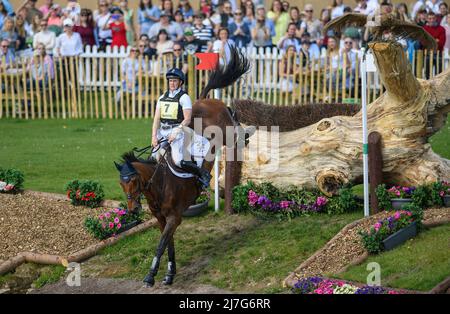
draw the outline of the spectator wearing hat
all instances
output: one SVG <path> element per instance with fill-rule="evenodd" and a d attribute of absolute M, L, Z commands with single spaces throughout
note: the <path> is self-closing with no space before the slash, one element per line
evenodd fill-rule
<path fill-rule="evenodd" d="M 317 45 L 321 46 L 323 41 L 322 33 L 323 29 L 322 24 L 319 20 L 313 17 L 314 10 L 312 4 L 306 4 L 304 8 L 305 16 L 305 18 L 302 23 L 300 29 L 300 38 L 302 34 L 306 32 L 310 34 L 310 39 L 311 41 L 315 41 Z"/>
<path fill-rule="evenodd" d="M 46 55 L 52 56 L 53 54 L 53 50 L 56 44 L 56 34 L 48 29 L 48 24 L 47 20 L 43 19 L 40 23 L 40 32 L 37 33 L 33 38 L 33 49 L 37 49 L 38 45 L 42 44 L 45 48 L 46 52 Z"/>
<path fill-rule="evenodd" d="M 170 38 L 168 33 L 166 29 L 162 28 L 163 29 L 160 29 L 158 34 L 157 37 L 157 43 L 156 47 L 158 56 L 162 56 L 164 54 L 173 52 L 173 47 L 174 43 Z"/>
<path fill-rule="evenodd" d="M 83 53 L 83 46 L 82 42 L 81 37 L 77 32 L 73 32 L 74 23 L 72 19 L 68 18 L 63 21 L 64 33 L 58 36 L 56 43 L 56 51 L 58 56 L 63 57 L 67 57 L 76 56 Z"/>
<path fill-rule="evenodd" d="M 194 37 L 203 43 L 201 47 L 201 52 L 204 52 L 209 49 L 210 44 L 212 41 L 214 35 L 213 30 L 210 26 L 207 26 L 203 24 L 203 18 L 205 17 L 203 13 L 201 12 L 197 12 L 194 16 L 194 26 L 192 30 L 193 32 Z"/>
<path fill-rule="evenodd" d="M 208 42 L 203 41 L 195 37 L 192 28 L 186 28 L 185 32 L 184 33 L 184 39 L 182 43 L 183 46 L 186 53 L 193 55 L 193 54 L 198 52 L 202 52 L 202 47 L 204 46 L 206 47 L 205 51 L 207 50 L 208 46 Z"/>
<path fill-rule="evenodd" d="M 160 21 L 154 24 L 150 29 L 148 33 L 149 37 L 151 38 L 159 35 L 159 31 L 162 29 L 166 30 L 169 36 L 169 39 L 176 41 L 178 41 L 182 40 L 183 35 L 183 31 L 180 25 L 170 21 L 169 16 L 166 12 L 162 11 L 161 14 Z"/>
<path fill-rule="evenodd" d="M 114 7 L 110 9 L 111 14 L 106 24 L 104 25 L 103 30 L 111 30 L 112 36 L 112 40 L 111 47 L 119 47 L 123 46 L 126 48 L 128 45 L 127 40 L 126 33 L 128 29 L 128 25 L 124 21 L 123 15 L 123 11 L 118 7 Z"/>
<path fill-rule="evenodd" d="M 155 23 L 159 22 L 160 16 L 160 11 L 158 7 L 153 5 L 151 0 L 140 0 L 138 10 L 138 16 L 139 32 L 142 36 L 142 34 L 148 34 L 150 29 Z"/>
<path fill-rule="evenodd" d="M 229 30 L 231 35 L 230 38 L 234 41 L 236 46 L 239 48 L 247 47 L 251 40 L 251 37 L 250 30 L 247 24 L 243 20 L 243 14 L 242 10 L 239 8 L 235 11 L 234 16 L 234 20 L 229 26 Z"/>

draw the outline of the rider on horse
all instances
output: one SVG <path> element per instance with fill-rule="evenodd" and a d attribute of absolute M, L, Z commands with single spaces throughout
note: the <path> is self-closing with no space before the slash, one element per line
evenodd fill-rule
<path fill-rule="evenodd" d="M 152 133 L 152 146 L 157 147 L 163 138 L 167 140 L 171 147 L 171 153 L 174 163 L 181 168 L 197 176 L 204 187 L 208 187 L 211 177 L 209 172 L 199 167 L 196 162 L 191 161 L 184 158 L 185 153 L 184 146 L 185 135 L 183 131 L 183 127 L 188 127 L 191 122 L 192 112 L 192 103 L 188 94 L 181 88 L 185 81 L 185 75 L 179 68 L 172 68 L 165 74 L 168 81 L 169 90 L 159 97 L 157 104 L 154 119 Z"/>

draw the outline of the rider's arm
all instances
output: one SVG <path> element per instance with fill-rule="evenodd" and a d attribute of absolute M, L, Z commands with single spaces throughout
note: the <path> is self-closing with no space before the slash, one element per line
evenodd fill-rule
<path fill-rule="evenodd" d="M 190 97 L 186 94 L 180 98 L 180 102 L 182 106 L 183 110 L 183 115 L 184 119 L 181 123 L 182 126 L 187 127 L 191 123 L 192 111 L 192 103 Z"/>
<path fill-rule="evenodd" d="M 157 130 L 159 129 L 160 125 L 160 109 L 159 102 L 158 100 L 158 104 L 156 107 L 153 123 L 152 132 L 152 139 L 157 137 Z"/>

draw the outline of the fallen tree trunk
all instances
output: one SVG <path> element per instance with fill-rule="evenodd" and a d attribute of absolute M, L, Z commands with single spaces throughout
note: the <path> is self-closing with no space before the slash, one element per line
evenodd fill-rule
<path fill-rule="evenodd" d="M 370 44 L 386 92 L 380 97 L 368 106 L 368 124 L 369 132 L 379 132 L 383 139 L 383 176 L 386 182 L 402 185 L 416 185 L 439 180 L 450 180 L 450 161 L 439 156 L 433 152 L 426 140 L 444 125 L 447 114 L 450 110 L 450 69 L 431 80 L 418 80 L 413 76 L 409 62 L 401 46 L 396 43 L 379 42 Z M 271 133 L 260 129 L 250 139 L 250 145 L 245 149 L 248 157 L 257 146 L 257 154 L 254 160 L 243 161 L 241 179 L 245 181 L 250 180 L 257 182 L 270 181 L 279 186 L 292 184 L 308 187 L 317 187 L 328 195 L 335 194 L 341 185 L 349 182 L 360 183 L 363 175 L 362 160 L 362 117 L 360 112 L 351 117 L 339 116 L 324 119 L 312 125 L 292 131 Z M 274 137 L 279 139 L 278 149 L 274 148 Z"/>

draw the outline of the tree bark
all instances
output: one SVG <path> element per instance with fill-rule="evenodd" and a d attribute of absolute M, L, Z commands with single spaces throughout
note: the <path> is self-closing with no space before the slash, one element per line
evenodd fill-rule
<path fill-rule="evenodd" d="M 401 46 L 396 43 L 379 42 L 370 44 L 386 92 L 372 103 L 368 105 L 368 133 L 376 131 L 383 137 L 382 151 L 384 180 L 390 183 L 402 185 L 416 185 L 441 180 L 450 180 L 450 161 L 439 156 L 433 152 L 426 140 L 445 124 L 447 114 L 450 110 L 450 69 L 429 81 L 418 80 L 413 76 L 409 62 Z M 279 133 L 279 149 L 274 151 L 268 131 L 258 130 L 250 139 L 250 145 L 246 149 L 248 155 L 257 145 L 258 149 L 255 160 L 245 160 L 242 166 L 242 181 L 252 180 L 256 182 L 269 181 L 280 187 L 292 184 L 305 187 L 317 187 L 327 195 L 335 194 L 341 185 L 349 182 L 360 183 L 363 175 L 362 156 L 362 112 L 351 117 L 339 116 L 323 119 L 317 123 L 297 130 Z"/>

